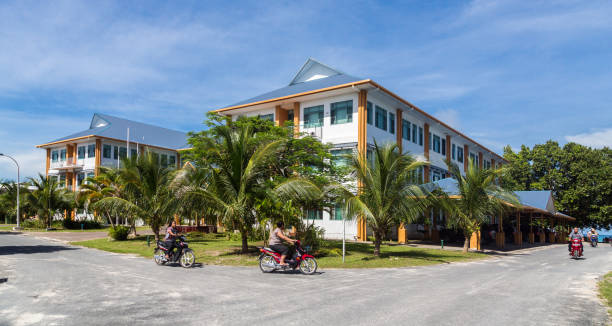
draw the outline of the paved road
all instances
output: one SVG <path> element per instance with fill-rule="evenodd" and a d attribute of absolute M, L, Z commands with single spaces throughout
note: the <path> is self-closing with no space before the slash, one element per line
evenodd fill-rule
<path fill-rule="evenodd" d="M 254 268 L 207 266 L 186 270 L 179 267 L 157 267 L 151 260 L 70 246 L 28 236 L 0 233 L 0 279 L 7 278 L 6 282 L 0 283 L 0 325 L 105 325 L 173 324 L 180 325 L 278 325 L 285 324 L 308 325 L 551 325 L 607 325 L 606 309 L 595 295 L 596 279 L 606 271 L 612 270 L 612 247 L 586 248 L 586 259 L 579 261 L 569 260 L 565 246 L 556 246 L 477 262 L 449 264 L 416 268 L 347 270 L 323 270 L 320 275 L 306 276 L 295 274 L 263 274 Z"/>

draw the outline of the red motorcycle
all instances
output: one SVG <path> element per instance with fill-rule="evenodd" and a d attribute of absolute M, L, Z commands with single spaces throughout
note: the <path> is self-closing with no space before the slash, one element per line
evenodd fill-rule
<path fill-rule="evenodd" d="M 577 259 L 583 255 L 582 240 L 578 238 L 573 238 L 575 239 L 572 239 L 570 255 L 572 258 Z"/>
<path fill-rule="evenodd" d="M 280 265 L 280 261 L 281 255 L 270 248 L 265 247 L 259 248 L 261 253 L 259 257 L 259 265 L 262 272 L 269 273 L 278 270 L 283 270 L 299 268 L 300 272 L 306 275 L 310 275 L 316 272 L 318 265 L 314 256 L 307 254 L 305 250 L 301 247 L 301 243 L 298 239 L 295 244 L 295 253 L 291 259 L 286 260 L 287 266 Z"/>

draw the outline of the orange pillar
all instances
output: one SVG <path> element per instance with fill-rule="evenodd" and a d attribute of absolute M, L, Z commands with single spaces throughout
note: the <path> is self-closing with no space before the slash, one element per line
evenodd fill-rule
<path fill-rule="evenodd" d="M 52 149 L 48 148 L 46 150 L 46 175 L 48 178 L 48 172 L 50 168 L 50 160 L 51 150 Z"/>
<path fill-rule="evenodd" d="M 275 125 L 278 126 L 283 126 L 288 117 L 287 112 L 285 109 L 284 111 L 280 105 L 277 105 L 275 108 Z"/>
<path fill-rule="evenodd" d="M 478 165 L 481 170 L 483 167 L 483 156 L 482 152 L 479 152 L 478 155 L 478 162 L 479 160 Z"/>
<path fill-rule="evenodd" d="M 300 115 L 300 103 L 298 102 L 294 102 L 293 104 L 294 118 L 294 122 L 293 120 L 294 126 L 294 133 L 296 136 L 299 135 Z"/>
<path fill-rule="evenodd" d="M 481 233 L 479 229 L 477 232 L 473 232 L 470 238 L 470 242 L 469 247 L 476 250 L 481 250 Z"/>
<path fill-rule="evenodd" d="M 367 117 L 366 113 L 367 97 L 367 90 L 360 90 L 358 100 L 358 153 L 361 159 L 366 159 L 367 155 Z M 358 239 L 361 241 L 367 241 L 367 228 L 366 223 L 364 218 L 359 218 L 357 228 Z M 358 190 L 364 186 L 358 181 Z"/>
<path fill-rule="evenodd" d="M 100 139 L 96 139 L 95 156 L 95 168 L 94 170 L 95 176 L 98 176 L 99 172 L 99 168 L 101 164 L 101 158 L 102 146 L 101 141 Z"/>

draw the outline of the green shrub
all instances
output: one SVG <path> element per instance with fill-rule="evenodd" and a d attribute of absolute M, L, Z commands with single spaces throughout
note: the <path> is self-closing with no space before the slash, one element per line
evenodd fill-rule
<path fill-rule="evenodd" d="M 320 248 L 316 254 L 317 257 L 341 257 L 342 255 L 342 249 L 340 248 Z"/>
<path fill-rule="evenodd" d="M 318 250 L 323 244 L 323 239 L 325 230 L 321 227 L 318 227 L 311 224 L 307 226 L 304 230 L 298 233 L 298 238 L 301 239 L 302 245 L 304 249 L 308 249 L 310 252 L 314 252 Z"/>
<path fill-rule="evenodd" d="M 128 235 L 130 230 L 130 228 L 125 226 L 117 226 L 117 227 L 109 229 L 109 235 L 113 240 L 122 241 L 127 240 Z"/>
<path fill-rule="evenodd" d="M 23 228 L 30 229 L 42 229 L 46 228 L 46 227 L 45 223 L 41 220 L 35 219 L 27 219 L 20 222 L 20 226 Z"/>

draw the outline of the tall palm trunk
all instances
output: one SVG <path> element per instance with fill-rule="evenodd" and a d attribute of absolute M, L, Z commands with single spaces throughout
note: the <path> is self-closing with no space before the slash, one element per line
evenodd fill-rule
<path fill-rule="evenodd" d="M 243 254 L 247 254 L 248 252 L 248 235 L 246 231 L 246 227 L 242 226 L 241 226 L 240 230 L 241 234 L 242 245 L 241 252 Z"/>
<path fill-rule="evenodd" d="M 464 244 L 462 252 L 465 253 L 469 252 L 468 251 L 471 234 L 467 234 L 470 233 L 466 231 L 465 233 L 464 231 Z"/>
<path fill-rule="evenodd" d="M 374 256 L 379 257 L 380 255 L 380 249 L 382 241 L 382 235 L 380 231 L 375 231 L 374 234 Z"/>

